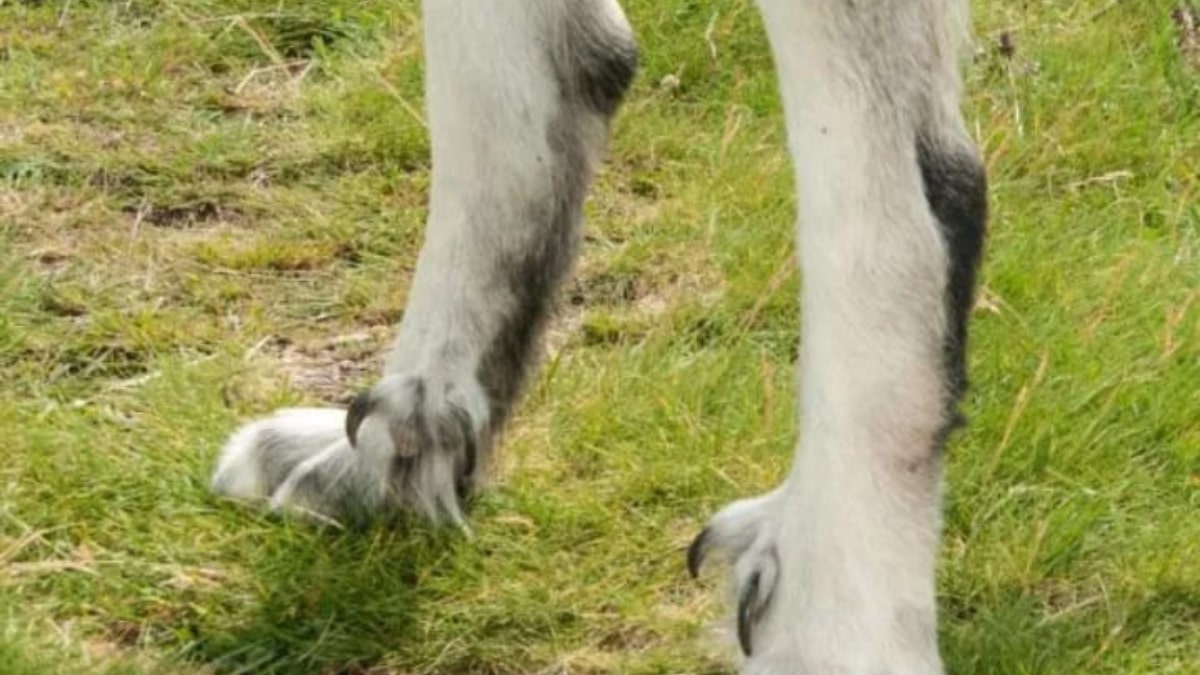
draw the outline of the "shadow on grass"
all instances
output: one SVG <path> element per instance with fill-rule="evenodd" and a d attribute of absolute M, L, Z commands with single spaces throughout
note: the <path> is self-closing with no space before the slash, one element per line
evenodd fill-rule
<path fill-rule="evenodd" d="M 1073 675 L 1079 673 L 1192 673 L 1195 663 L 1187 648 L 1200 621 L 1200 592 L 1194 588 L 1170 584 L 1145 589 L 1142 598 L 1097 597 L 1047 609 L 1044 598 L 1037 598 L 1015 583 L 994 591 L 992 598 L 979 598 L 967 603 L 943 600 L 942 647 L 948 673 L 1011 675 L 1025 673 Z"/>
<path fill-rule="evenodd" d="M 190 625 L 177 629 L 183 657 L 223 674 L 358 675 L 411 672 L 379 668 L 380 664 L 406 664 L 412 672 L 489 673 L 525 672 L 531 655 L 518 647 L 567 635 L 578 628 L 578 616 L 567 620 L 545 609 L 554 602 L 538 594 L 552 589 L 532 586 L 520 598 L 499 596 L 484 577 L 485 569 L 493 575 L 521 555 L 522 548 L 467 541 L 457 532 L 406 520 L 353 531 L 335 531 L 294 523 L 269 522 L 237 543 L 249 581 L 249 591 L 221 606 L 192 611 Z M 1200 622 L 1200 594 L 1197 589 L 1166 579 L 1105 579 L 1108 584 L 1083 586 L 1075 577 L 1062 577 L 1059 584 L 1046 583 L 1033 590 L 1014 579 L 941 597 L 941 645 L 948 672 L 990 675 L 1105 673 L 1191 673 L 1194 662 L 1187 652 Z M 485 642 L 505 645 L 501 650 L 478 649 Z M 471 636 L 471 644 L 450 647 L 464 635 Z M 677 672 L 638 668 L 635 672 Z M 497 556 L 488 565 L 489 549 Z"/>
<path fill-rule="evenodd" d="M 187 629 L 183 659 L 208 665 L 218 673 L 275 674 L 348 674 L 369 672 L 385 655 L 411 654 L 420 661 L 426 641 L 419 620 L 423 604 L 442 598 L 450 587 L 461 586 L 465 577 L 478 573 L 479 557 L 455 530 L 432 528 L 407 520 L 358 530 L 342 531 L 320 530 L 295 523 L 278 523 L 279 536 L 270 536 L 253 555 L 249 567 L 257 598 L 256 607 L 226 607 L 210 620 L 203 615 Z"/>

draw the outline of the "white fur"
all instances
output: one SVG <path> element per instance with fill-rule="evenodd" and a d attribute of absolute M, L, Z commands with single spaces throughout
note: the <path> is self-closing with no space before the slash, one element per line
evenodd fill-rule
<path fill-rule="evenodd" d="M 551 263 L 568 262 L 583 190 L 608 136 L 605 116 L 565 99 L 554 59 L 571 24 L 595 31 L 588 39 L 627 38 L 630 29 L 618 5 L 611 0 L 565 4 L 555 0 L 490 0 L 484 3 L 428 0 L 423 4 L 428 112 L 433 160 L 429 218 L 407 305 L 384 376 L 370 393 L 354 448 L 341 437 L 347 413 L 341 410 L 288 412 L 253 423 L 236 433 L 223 453 L 213 485 L 218 492 L 232 496 L 269 496 L 271 505 L 299 502 L 316 511 L 334 516 L 354 494 L 362 493 L 361 507 L 368 511 L 388 503 L 411 507 L 434 519 L 463 523 L 459 502 L 469 450 L 460 433 L 446 433 L 464 413 L 479 465 L 485 464 L 492 440 L 512 403 L 491 393 L 519 379 L 527 364 L 519 362 L 481 382 L 489 352 L 504 344 L 513 322 L 538 320 L 523 283 L 513 284 L 513 265 L 555 240 Z M 576 9 L 587 13 L 583 21 L 568 22 Z M 464 481 L 473 485 L 483 470 L 475 469 Z M 286 467 L 267 476 L 263 466 Z M 567 187 L 580 193 L 565 197 Z"/>
<path fill-rule="evenodd" d="M 781 512 L 762 515 L 781 564 L 771 609 L 755 632 L 755 648 L 743 672 L 774 675 L 805 673 L 932 675 L 943 671 L 937 651 L 934 570 L 938 533 L 938 474 L 934 440 L 945 423 L 943 356 L 946 248 L 925 197 L 912 150 L 920 102 L 957 106 L 957 75 L 949 29 L 941 31 L 953 3 L 931 0 L 880 3 L 865 14 L 879 17 L 878 25 L 855 24 L 845 13 L 845 2 L 761 0 L 778 68 L 799 195 L 798 243 L 804 276 L 800 379 L 801 437 L 792 471 L 773 503 Z M 927 24 L 944 43 L 906 50 L 908 41 L 928 39 L 930 33 L 911 30 Z M 915 82 L 907 59 L 927 59 L 925 78 Z M 734 567 L 741 584 L 747 572 Z"/>
<path fill-rule="evenodd" d="M 214 489 L 228 497 L 247 500 L 263 499 L 271 496 L 260 466 L 254 457 L 260 436 L 264 431 L 275 430 L 313 441 L 314 448 L 343 441 L 342 425 L 345 414 L 342 410 L 313 408 L 280 409 L 272 417 L 243 426 L 230 439 L 223 448 L 219 458 L 212 483 Z"/>
<path fill-rule="evenodd" d="M 712 518 L 707 545 L 731 557 L 736 586 L 760 588 L 763 609 L 752 629 L 753 650 L 742 671 L 757 674 L 936 675 L 943 671 L 937 649 L 934 587 L 940 472 L 934 447 L 946 422 L 945 339 L 949 252 L 924 190 L 913 142 L 918 132 L 963 145 L 955 55 L 966 15 L 962 0 L 760 0 L 778 69 L 798 192 L 800 261 L 804 272 L 800 392 L 800 439 L 792 471 L 781 487 L 761 497 L 734 502 Z M 572 24 L 596 29 L 593 42 L 630 35 L 624 15 L 614 0 L 487 0 L 424 0 L 428 109 L 434 159 L 429 224 L 395 350 L 358 431 L 357 451 L 342 437 L 343 411 L 297 409 L 246 426 L 229 441 L 218 464 L 214 488 L 229 496 L 321 508 L 335 503 L 305 483 L 315 477 L 332 480 L 338 495 L 359 490 L 369 509 L 391 500 L 461 523 L 455 494 L 456 448 L 433 454 L 399 440 L 413 419 L 445 420 L 464 410 L 471 431 L 485 442 L 499 425 L 489 389 L 477 379 L 486 353 L 527 298 L 507 281 L 505 265 L 540 247 L 546 234 L 532 215 L 563 201 L 561 131 L 581 140 L 587 173 L 603 150 L 607 119 L 572 100 L 555 57 Z M 418 462 L 407 483 L 389 482 L 388 469 L 396 458 Z M 288 469 L 269 479 L 262 468 L 280 460 Z M 563 20 L 570 12 L 581 12 L 575 24 Z"/>

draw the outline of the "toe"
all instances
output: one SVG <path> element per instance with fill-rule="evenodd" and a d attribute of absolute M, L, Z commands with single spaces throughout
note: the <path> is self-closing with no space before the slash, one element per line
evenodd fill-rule
<path fill-rule="evenodd" d="M 772 547 L 747 556 L 739 561 L 737 575 L 740 580 L 738 596 L 737 619 L 737 633 L 740 646 L 746 656 L 752 656 L 752 637 L 755 629 L 762 621 L 770 606 L 778 576 L 778 562 L 776 550 Z"/>

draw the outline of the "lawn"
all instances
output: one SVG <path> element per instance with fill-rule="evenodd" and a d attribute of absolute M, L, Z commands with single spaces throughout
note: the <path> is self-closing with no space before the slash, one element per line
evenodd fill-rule
<path fill-rule="evenodd" d="M 628 0 L 643 52 L 641 73 L 617 123 L 611 155 L 591 195 L 582 261 L 561 300 L 544 361 L 504 441 L 488 492 L 472 504 L 473 540 L 412 521 L 354 532 L 273 517 L 212 498 L 206 485 L 219 445 L 239 421 L 294 403 L 339 404 L 371 382 L 403 306 L 420 239 L 429 184 L 417 7 L 413 0 L 0 0 L 0 440 L 0 674 L 9 675 L 254 673 L 351 675 L 733 673 L 729 647 L 712 638 L 728 609 L 720 573 L 689 580 L 682 551 L 708 516 L 729 500 L 763 491 L 779 482 L 792 457 L 797 279 L 791 268 L 792 183 L 766 39 L 751 0 Z M 991 171 L 992 228 L 973 325 L 969 424 L 949 448 L 939 592 L 941 644 L 950 672 L 1000 674 L 1200 673 L 1200 37 L 1176 0 L 979 0 L 974 11 L 976 50 L 967 68 L 967 120 Z"/>

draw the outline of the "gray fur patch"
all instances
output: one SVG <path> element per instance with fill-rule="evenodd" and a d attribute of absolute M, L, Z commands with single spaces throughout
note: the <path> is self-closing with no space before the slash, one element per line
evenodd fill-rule
<path fill-rule="evenodd" d="M 551 46 L 549 55 L 562 95 L 559 112 L 545 131 L 555 169 L 551 202 L 532 204 L 528 216 L 536 225 L 535 243 L 512 259 L 497 263 L 502 278 L 495 280 L 512 290 L 517 305 L 485 354 L 477 374 L 490 399 L 492 431 L 498 431 L 505 422 L 519 392 L 537 346 L 537 340 L 548 317 L 554 293 L 569 272 L 578 248 L 584 200 L 601 148 L 591 147 L 605 140 L 594 138 L 597 116 L 606 127 L 634 76 L 638 52 L 631 36 L 616 34 L 599 20 L 594 3 L 574 3 L 557 29 L 561 33 L 547 42 Z"/>
<path fill-rule="evenodd" d="M 637 44 L 631 36 L 617 33 L 603 25 L 594 12 L 581 8 L 567 14 L 565 33 L 565 47 L 556 61 L 560 79 L 568 96 L 581 100 L 606 117 L 613 115 L 633 80 L 638 64 Z"/>
<path fill-rule="evenodd" d="M 947 380 L 947 425 L 939 436 L 939 448 L 948 434 L 964 422 L 956 404 L 967 389 L 966 352 L 969 319 L 974 297 L 976 272 L 982 253 L 985 238 L 987 215 L 987 191 L 985 171 L 979 159 L 970 150 L 949 148 L 926 135 L 918 135 L 916 143 L 917 158 L 926 198 L 947 246 L 949 271 L 945 299 L 947 330 L 943 347 L 943 357 Z"/>

